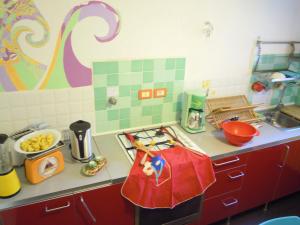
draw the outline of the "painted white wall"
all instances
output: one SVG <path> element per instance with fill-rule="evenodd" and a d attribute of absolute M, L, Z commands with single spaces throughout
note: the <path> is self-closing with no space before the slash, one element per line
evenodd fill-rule
<path fill-rule="evenodd" d="M 107 27 L 102 20 L 93 18 L 86 19 L 76 26 L 72 37 L 74 50 L 81 62 L 89 67 L 94 60 L 100 60 L 169 57 L 187 57 L 185 88 L 189 89 L 201 87 L 201 82 L 208 79 L 212 81 L 211 96 L 221 96 L 241 94 L 246 93 L 249 80 L 251 63 L 254 52 L 255 42 L 258 36 L 263 40 L 300 40 L 300 0 L 190 0 L 186 1 L 172 0 L 107 0 L 106 2 L 115 8 L 121 16 L 121 29 L 119 35 L 111 42 L 99 44 L 93 37 L 94 33 L 100 35 L 106 32 Z M 94 118 L 93 102 L 86 99 L 92 99 L 93 94 L 91 86 L 83 89 L 47 91 L 38 91 L 15 93 L 1 93 L 0 98 L 0 129 L 4 132 L 8 132 L 22 128 L 29 123 L 41 120 L 48 122 L 51 126 L 63 129 L 79 117 L 93 122 Z M 41 13 L 49 23 L 50 29 L 50 40 L 45 46 L 39 49 L 33 49 L 20 39 L 24 52 L 38 61 L 49 64 L 53 55 L 53 51 L 62 22 L 69 11 L 77 4 L 88 2 L 81 0 L 34 0 Z M 214 30 L 210 38 L 206 38 L 203 32 L 203 26 L 206 20 L 213 24 Z M 37 39 L 41 34 L 37 24 L 31 22 L 30 26 L 37 29 Z M 75 99 L 81 96 L 80 107 Z M 37 101 L 31 100 L 34 95 Z"/>
<path fill-rule="evenodd" d="M 186 1 L 172 0 L 155 0 L 151 1 L 145 0 L 107 0 L 106 2 L 115 8 L 121 16 L 121 28 L 120 33 L 112 42 L 98 44 L 92 35 L 96 34 L 100 35 L 106 32 L 107 27 L 103 20 L 93 18 L 87 19 L 76 26 L 72 39 L 75 51 L 81 62 L 88 66 L 95 60 L 125 59 L 140 58 L 148 58 L 178 56 L 183 56 L 187 58 L 185 87 L 188 89 L 200 87 L 202 80 L 212 79 L 212 85 L 217 96 L 246 93 L 250 74 L 250 65 L 254 53 L 255 41 L 259 35 L 262 40 L 300 40 L 300 0 L 243 0 L 190 0 Z M 35 57 L 41 59 L 45 64 L 49 63 L 52 56 L 51 51 L 54 47 L 60 26 L 66 14 L 74 5 L 86 1 L 55 0 L 51 1 L 35 0 L 36 5 L 49 23 L 51 31 L 51 35 L 49 43 L 43 49 L 27 52 Z M 205 21 L 210 21 L 214 28 L 213 34 L 209 39 L 204 36 L 202 29 Z M 42 52 L 48 54 L 38 54 Z"/>

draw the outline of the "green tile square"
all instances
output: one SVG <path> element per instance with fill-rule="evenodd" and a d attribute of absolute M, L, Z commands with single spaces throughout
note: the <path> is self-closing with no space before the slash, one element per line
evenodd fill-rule
<path fill-rule="evenodd" d="M 96 97 L 94 101 L 95 105 L 95 110 L 97 111 L 106 109 L 107 105 L 106 99 L 96 99 Z"/>
<path fill-rule="evenodd" d="M 169 59 L 166 59 L 165 65 L 165 69 L 167 70 L 171 70 L 175 68 L 175 59 L 171 58 L 167 58 Z"/>
<path fill-rule="evenodd" d="M 104 132 L 111 131 L 119 129 L 119 121 L 115 120 L 116 121 L 100 121 L 96 120 L 96 129 L 98 133 Z"/>
<path fill-rule="evenodd" d="M 152 115 L 160 115 L 162 112 L 162 105 L 153 105 L 152 108 Z"/>
<path fill-rule="evenodd" d="M 132 85 L 131 88 L 132 91 L 136 92 L 141 89 L 141 85 Z"/>
<path fill-rule="evenodd" d="M 178 102 L 173 103 L 173 112 L 181 112 L 182 110 L 182 104 L 179 100 Z"/>
<path fill-rule="evenodd" d="M 94 93 L 95 99 L 104 99 L 102 100 L 106 99 L 107 95 L 106 97 L 107 90 L 106 87 L 97 87 L 95 88 L 94 89 Z"/>
<path fill-rule="evenodd" d="M 107 73 L 107 69 L 106 62 L 94 62 L 93 65 L 93 74 L 97 75 L 98 74 L 105 74 Z"/>
<path fill-rule="evenodd" d="M 141 105 L 141 101 L 137 99 L 132 99 L 131 101 L 131 105 L 132 107 L 139 106 Z"/>
<path fill-rule="evenodd" d="M 153 72 L 143 72 L 143 83 L 148 83 L 153 82 Z"/>
<path fill-rule="evenodd" d="M 110 86 L 117 86 L 119 83 L 119 78 L 118 74 L 108 74 L 107 77 L 107 85 Z"/>
<path fill-rule="evenodd" d="M 164 82 L 157 82 L 155 83 L 154 84 L 154 88 L 162 88 L 166 87 L 166 83 Z"/>
<path fill-rule="evenodd" d="M 176 69 L 184 69 L 185 67 L 185 58 L 180 58 L 176 59 Z"/>
<path fill-rule="evenodd" d="M 175 76 L 175 80 L 184 80 L 184 72 L 186 71 L 182 70 L 176 70 Z"/>
<path fill-rule="evenodd" d="M 106 110 L 102 110 L 98 111 L 95 111 L 96 121 L 107 121 L 107 114 Z"/>
<path fill-rule="evenodd" d="M 162 122 L 162 118 L 161 115 L 154 115 L 152 118 L 152 122 L 153 124 L 157 124 Z"/>
<path fill-rule="evenodd" d="M 123 86 L 119 86 L 119 96 L 121 97 L 125 97 L 130 96 L 131 92 L 131 86 L 127 85 Z"/>
<path fill-rule="evenodd" d="M 119 62 L 119 73 L 126 73 L 131 72 L 131 61 L 123 61 Z"/>
<path fill-rule="evenodd" d="M 133 80 L 132 79 L 131 73 L 127 73 L 123 74 L 120 74 L 119 79 L 119 84 L 122 85 L 132 85 L 134 83 L 135 85 L 137 81 Z"/>
<path fill-rule="evenodd" d="M 138 84 L 142 84 L 143 82 L 143 73 L 141 72 L 134 72 L 130 74 L 130 80 L 131 84 L 137 85 Z"/>
<path fill-rule="evenodd" d="M 165 103 L 174 101 L 173 100 L 173 93 L 168 93 L 167 96 L 164 97 L 163 102 Z"/>
<path fill-rule="evenodd" d="M 153 71 L 154 65 L 154 64 L 153 60 L 144 60 L 143 63 L 143 71 Z"/>
<path fill-rule="evenodd" d="M 143 83 L 142 87 L 140 88 L 143 89 L 153 89 L 153 83 L 152 82 L 150 83 Z"/>
<path fill-rule="evenodd" d="M 131 96 L 126 96 L 128 97 L 119 97 L 118 100 L 117 106 L 120 108 L 124 108 L 132 106 L 131 105 Z"/>
<path fill-rule="evenodd" d="M 129 108 L 131 109 L 130 115 L 131 121 L 135 121 L 139 120 L 142 116 L 142 107 L 138 106 L 134 107 Z"/>
<path fill-rule="evenodd" d="M 124 108 L 120 109 L 120 114 L 119 118 L 122 119 L 126 119 L 130 117 L 130 108 Z"/>
<path fill-rule="evenodd" d="M 133 60 L 131 63 L 131 71 L 134 72 L 141 72 L 143 69 L 143 61 L 141 60 Z"/>
<path fill-rule="evenodd" d="M 110 74 L 114 74 L 119 73 L 118 62 L 107 62 L 107 73 Z"/>
<path fill-rule="evenodd" d="M 130 127 L 130 120 L 128 119 L 123 119 L 119 121 L 120 130 L 121 129 L 131 128 Z"/>
<path fill-rule="evenodd" d="M 113 110 L 109 110 L 107 111 L 107 115 L 108 121 L 117 120 L 119 119 L 119 110 L 117 109 Z"/>
<path fill-rule="evenodd" d="M 145 116 L 151 116 L 152 114 L 152 106 L 143 106 L 142 109 L 142 115 Z"/>
<path fill-rule="evenodd" d="M 103 87 L 107 86 L 107 78 L 106 74 L 102 74 L 100 75 L 94 75 L 93 78 L 93 86 L 96 87 Z"/>
<path fill-rule="evenodd" d="M 167 82 L 165 87 L 167 88 L 167 92 L 173 93 L 174 91 L 174 82 L 173 81 L 171 82 Z"/>
<path fill-rule="evenodd" d="M 154 59 L 154 71 L 159 71 L 157 72 L 164 71 L 165 69 L 165 63 L 166 59 Z"/>

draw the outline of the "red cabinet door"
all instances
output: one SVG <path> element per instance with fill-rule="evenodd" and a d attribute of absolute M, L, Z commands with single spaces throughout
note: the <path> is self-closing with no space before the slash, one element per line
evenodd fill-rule
<path fill-rule="evenodd" d="M 286 158 L 283 165 L 282 170 L 282 171 L 274 197 L 274 199 L 276 199 L 287 195 L 295 192 L 300 191 L 300 141 L 295 141 L 284 145 L 287 151 Z"/>
<path fill-rule="evenodd" d="M 247 168 L 247 176 L 245 176 L 243 186 L 241 193 L 242 204 L 241 206 L 242 210 L 246 210 L 266 203 L 272 200 L 272 197 L 274 193 L 276 184 L 278 182 L 281 169 L 280 167 L 285 155 L 285 149 L 284 145 L 277 145 L 279 146 L 272 147 L 250 152 L 248 159 Z"/>
<path fill-rule="evenodd" d="M 35 225 L 51 225 L 58 224 L 56 225 L 65 224 L 69 224 L 76 225 L 77 221 L 75 212 L 74 201 L 73 196 L 67 196 L 50 200 L 16 208 L 4 211 L 0 213 L 0 217 L 4 225 L 22 225 L 26 224 Z"/>
<path fill-rule="evenodd" d="M 78 213 L 79 219 L 79 223 L 82 225 L 88 225 L 92 224 L 101 225 L 116 225 L 120 224 L 125 225 L 134 225 L 134 208 L 132 204 L 122 197 L 120 192 L 122 184 L 117 184 L 115 185 L 109 186 L 80 193 L 75 195 L 76 209 Z"/>

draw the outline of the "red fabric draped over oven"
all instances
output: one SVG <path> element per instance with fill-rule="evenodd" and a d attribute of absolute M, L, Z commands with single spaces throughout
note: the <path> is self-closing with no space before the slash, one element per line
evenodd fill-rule
<path fill-rule="evenodd" d="M 186 148 L 181 146 L 175 146 L 175 147 L 159 151 L 150 151 L 155 155 L 160 155 L 166 162 L 166 163 L 160 176 L 156 184 L 155 175 L 147 176 L 143 173 L 143 166 L 139 165 L 140 162 L 145 153 L 137 150 L 136 158 L 129 174 L 123 185 L 121 192 L 123 196 L 136 205 L 145 208 L 172 208 L 181 203 L 199 195 L 203 194 L 208 187 L 215 182 L 215 177 L 210 158 L 206 155 Z"/>

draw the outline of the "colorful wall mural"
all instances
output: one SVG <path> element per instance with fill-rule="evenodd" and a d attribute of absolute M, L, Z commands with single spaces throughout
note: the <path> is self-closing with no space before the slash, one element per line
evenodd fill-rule
<path fill-rule="evenodd" d="M 63 22 L 57 39 L 56 44 L 50 64 L 46 65 L 27 55 L 23 52 L 19 42 L 20 35 L 25 34 L 25 41 L 36 49 L 45 45 L 49 39 L 50 32 L 48 23 L 39 11 L 33 0 L 4 0 L 0 2 L 0 69 L 0 91 L 15 91 L 39 89 L 48 89 L 85 86 L 91 85 L 92 81 L 92 72 L 91 68 L 84 65 L 78 60 L 72 46 L 72 32 L 77 23 L 88 17 L 99 17 L 105 20 L 109 28 L 107 33 L 103 36 L 94 36 L 98 42 L 107 42 L 113 40 L 119 33 L 120 22 L 118 13 L 112 7 L 105 3 L 100 1 L 91 1 L 87 3 L 76 6 L 67 14 Z M 43 37 L 37 41 L 33 39 L 34 31 L 30 28 L 23 25 L 15 26 L 16 23 L 24 19 L 36 21 L 43 28 Z"/>

